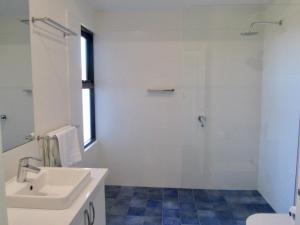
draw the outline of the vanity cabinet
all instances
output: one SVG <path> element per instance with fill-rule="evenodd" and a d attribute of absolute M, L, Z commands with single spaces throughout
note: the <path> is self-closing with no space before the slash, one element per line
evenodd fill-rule
<path fill-rule="evenodd" d="M 84 189 L 80 192 L 70 207 L 62 210 L 35 209 L 25 208 L 8 208 L 8 224 L 11 225 L 80 225 L 106 225 L 105 210 L 105 180 L 107 176 L 108 169 L 102 168 L 90 168 L 91 174 L 90 173 L 91 178 L 90 181 L 86 184 Z"/>
<path fill-rule="evenodd" d="M 105 199 L 104 188 L 105 187 L 101 186 L 96 188 L 96 189 L 87 200 L 83 206 L 83 207 L 75 218 L 71 225 L 104 225 L 106 224 L 105 211 Z"/>

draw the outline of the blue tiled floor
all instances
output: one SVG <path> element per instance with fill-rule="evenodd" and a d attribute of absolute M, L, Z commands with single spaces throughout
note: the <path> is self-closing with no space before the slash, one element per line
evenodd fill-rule
<path fill-rule="evenodd" d="M 257 191 L 230 191 L 208 190 L 175 189 L 171 188 L 152 188 L 132 187 L 106 186 L 105 190 L 106 198 L 106 209 L 107 225 L 245 225 L 245 221 L 248 216 L 257 213 L 273 213 L 274 211 Z"/>

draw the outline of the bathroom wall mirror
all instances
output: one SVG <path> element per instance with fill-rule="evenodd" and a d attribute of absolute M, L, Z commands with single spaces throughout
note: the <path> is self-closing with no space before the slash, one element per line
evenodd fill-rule
<path fill-rule="evenodd" d="M 2 145 L 3 151 L 7 151 L 32 140 L 30 136 L 33 132 L 34 128 L 33 103 L 32 89 L 30 37 L 30 28 L 27 22 L 25 23 L 21 21 L 29 17 L 29 11 L 28 0 L 1 0 L 0 3 L 0 117 L 1 125 Z"/>

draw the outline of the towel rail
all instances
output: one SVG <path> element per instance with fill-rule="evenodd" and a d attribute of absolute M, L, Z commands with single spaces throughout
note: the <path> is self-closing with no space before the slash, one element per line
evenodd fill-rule
<path fill-rule="evenodd" d="M 55 138 L 56 137 L 42 136 L 38 136 L 36 137 L 37 141 L 44 140 L 54 140 Z"/>
<path fill-rule="evenodd" d="M 175 92 L 175 89 L 173 88 L 169 89 L 147 89 L 148 92 Z"/>
<path fill-rule="evenodd" d="M 40 18 L 32 17 L 31 20 L 27 19 L 19 20 L 22 22 L 27 23 L 31 21 L 33 23 L 37 22 L 41 22 L 63 33 L 64 37 L 69 36 L 77 36 L 77 33 L 73 31 L 65 26 L 64 26 L 52 19 L 48 17 L 42 17 Z"/>
<path fill-rule="evenodd" d="M 46 135 L 47 136 L 43 136 L 40 135 L 36 136 L 36 138 L 37 142 L 38 141 L 47 139 L 45 140 L 53 140 L 57 138 L 55 137 L 50 137 Z M 78 129 L 79 127 L 80 129 L 80 125 L 74 125 L 74 127 Z"/>

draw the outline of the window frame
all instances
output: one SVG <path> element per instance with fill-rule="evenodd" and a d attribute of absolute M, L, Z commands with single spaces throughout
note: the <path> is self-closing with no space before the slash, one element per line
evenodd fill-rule
<path fill-rule="evenodd" d="M 91 116 L 90 114 L 91 120 L 91 139 L 87 142 L 85 143 L 83 139 L 83 143 L 85 149 L 95 142 L 96 140 L 96 128 L 95 123 L 96 125 L 95 112 L 95 94 L 94 87 L 95 89 L 94 80 L 94 44 L 93 39 L 94 33 L 89 30 L 83 26 L 81 26 L 81 34 L 80 38 L 82 37 L 86 39 L 87 48 L 85 49 L 87 50 L 86 55 L 87 76 L 87 80 L 82 80 L 82 91 L 84 89 L 89 89 L 90 91 L 90 107 Z M 81 79 L 82 79 L 82 75 L 81 74 Z M 83 130 L 84 132 L 84 127 Z"/>

